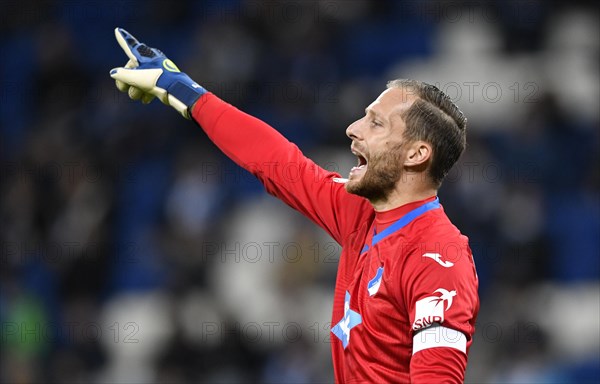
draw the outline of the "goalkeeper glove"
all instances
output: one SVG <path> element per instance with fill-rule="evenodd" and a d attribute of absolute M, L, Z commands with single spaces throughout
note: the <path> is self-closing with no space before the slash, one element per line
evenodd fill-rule
<path fill-rule="evenodd" d="M 134 37 L 122 28 L 115 28 L 115 35 L 119 44 L 130 59 L 124 67 L 113 68 L 110 72 L 111 77 L 116 80 L 117 88 L 123 92 L 128 92 L 130 99 L 139 100 L 146 104 L 156 97 L 165 104 L 173 107 L 187 119 L 191 119 L 189 108 L 207 91 L 195 82 L 187 75 L 179 70 L 176 65 L 159 50 L 141 43 Z"/>

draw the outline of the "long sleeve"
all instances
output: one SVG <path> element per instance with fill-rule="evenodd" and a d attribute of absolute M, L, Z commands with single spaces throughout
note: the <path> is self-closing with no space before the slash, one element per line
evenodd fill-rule
<path fill-rule="evenodd" d="M 417 352 L 412 358 L 410 364 L 410 378 L 412 384 L 431 383 L 456 384 L 464 382 L 464 377 L 467 364 L 467 355 L 460 351 L 450 348 L 433 348 Z"/>
<path fill-rule="evenodd" d="M 479 306 L 477 290 L 478 284 L 472 253 L 467 239 L 453 226 L 441 208 L 432 213 L 427 220 L 422 220 L 414 230 L 419 233 L 419 237 L 399 269 L 403 288 L 400 301 L 408 308 L 413 344 L 413 353 L 410 363 L 410 375 L 412 383 L 463 383 L 469 348 L 472 343 Z"/>
<path fill-rule="evenodd" d="M 338 243 L 342 244 L 347 235 L 356 228 L 368 205 L 366 200 L 346 192 L 343 185 L 333 180 L 341 176 L 323 169 L 304 156 L 297 146 L 291 143 L 274 129 L 262 121 L 241 111 L 208 92 L 198 100 L 192 112 L 193 119 L 199 124 L 211 140 L 231 159 L 257 177 L 263 184 L 269 193 L 279 198 L 293 208 L 299 211 L 327 231 Z"/>

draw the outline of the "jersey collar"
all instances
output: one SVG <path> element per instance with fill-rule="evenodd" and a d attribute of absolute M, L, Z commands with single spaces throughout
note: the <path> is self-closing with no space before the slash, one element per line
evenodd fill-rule
<path fill-rule="evenodd" d="M 417 201 L 412 202 L 393 209 L 381 212 L 376 212 L 375 219 L 375 226 L 376 232 L 379 232 L 411 211 L 423 205 L 433 201 L 438 197 L 434 195 L 425 199 Z"/>

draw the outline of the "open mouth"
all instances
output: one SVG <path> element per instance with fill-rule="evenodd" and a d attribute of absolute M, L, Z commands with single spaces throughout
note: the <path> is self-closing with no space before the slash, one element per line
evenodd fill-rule
<path fill-rule="evenodd" d="M 356 174 L 361 173 L 365 171 L 368 165 L 368 161 L 366 157 L 360 152 L 353 148 L 351 150 L 353 154 L 357 157 L 357 166 L 353 167 L 352 168 L 350 172 L 350 176 L 351 178 L 353 174 Z"/>
<path fill-rule="evenodd" d="M 359 168 L 367 165 L 367 161 L 365 157 L 359 154 L 357 156 L 358 160 L 358 164 L 357 167 L 359 167 Z"/>

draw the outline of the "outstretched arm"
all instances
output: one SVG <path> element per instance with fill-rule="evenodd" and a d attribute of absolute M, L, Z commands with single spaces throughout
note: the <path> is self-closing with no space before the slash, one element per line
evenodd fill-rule
<path fill-rule="evenodd" d="M 186 118 L 195 120 L 203 129 L 209 137 L 227 156 L 254 175 L 264 184 L 267 191 L 302 213 L 327 231 L 338 243 L 342 245 L 349 231 L 357 227 L 357 223 L 367 210 L 368 202 L 361 198 L 347 193 L 341 183 L 335 182 L 339 175 L 325 170 L 304 156 L 299 149 L 266 123 L 241 111 L 208 92 L 176 67 L 161 51 L 141 43 L 125 30 L 117 28 L 115 32 L 117 40 L 129 58 L 129 62 L 123 67 L 111 69 L 111 74 L 120 90 L 128 93 L 131 98 L 148 103 L 155 97 L 165 104 L 170 105 Z"/>
<path fill-rule="evenodd" d="M 355 224 L 365 200 L 347 193 L 341 183 L 336 182 L 340 175 L 323 169 L 304 156 L 297 146 L 291 143 L 272 127 L 260 120 L 243 112 L 219 99 L 210 92 L 200 98 L 192 110 L 192 117 L 204 130 L 212 141 L 231 159 L 257 177 L 263 184 L 268 192 L 302 213 L 323 228 L 337 241 L 341 244 L 346 235 L 346 228 L 355 228 Z"/>

